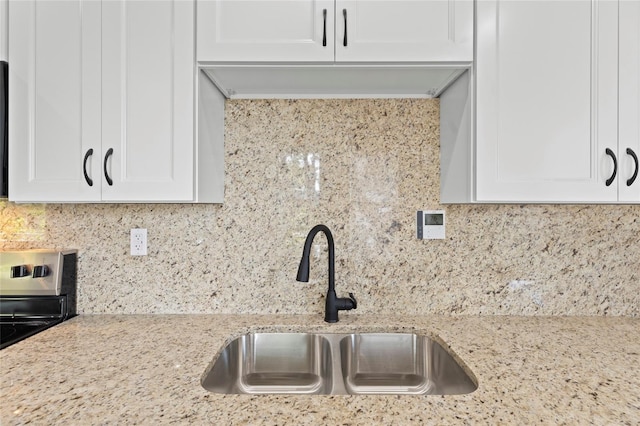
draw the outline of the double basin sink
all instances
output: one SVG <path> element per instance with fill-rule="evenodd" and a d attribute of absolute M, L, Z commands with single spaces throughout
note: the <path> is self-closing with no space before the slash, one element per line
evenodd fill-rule
<path fill-rule="evenodd" d="M 212 392 L 227 394 L 308 394 L 337 395 L 360 394 L 449 395 L 471 393 L 477 388 L 477 381 L 469 371 L 436 341 L 425 336 L 409 333 L 363 333 L 341 334 L 319 333 L 251 333 L 239 337 L 228 344 L 207 368 L 201 380 L 202 387 Z"/>

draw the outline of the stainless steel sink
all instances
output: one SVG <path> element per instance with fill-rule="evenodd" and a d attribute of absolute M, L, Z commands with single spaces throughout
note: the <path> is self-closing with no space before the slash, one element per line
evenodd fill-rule
<path fill-rule="evenodd" d="M 425 336 L 406 333 L 365 333 L 343 334 L 315 333 L 254 333 L 239 337 L 226 346 L 207 368 L 201 380 L 202 387 L 212 392 L 231 394 L 391 394 L 422 395 L 429 394 L 446 395 L 470 393 L 477 388 L 476 380 L 437 342 Z"/>
<path fill-rule="evenodd" d="M 430 338 L 416 334 L 384 333 L 374 334 L 351 334 L 340 340 L 342 374 L 347 394 L 407 394 L 416 395 L 427 394 L 446 395 L 471 393 L 477 388 L 477 384 L 442 346 Z"/>
<path fill-rule="evenodd" d="M 258 333 L 241 336 L 227 345 L 216 360 L 209 366 L 201 381 L 203 387 L 215 393 L 245 394 L 285 394 L 289 393 L 302 394 L 330 394 L 332 389 L 333 367 L 330 344 L 322 335 L 302 333 Z"/>

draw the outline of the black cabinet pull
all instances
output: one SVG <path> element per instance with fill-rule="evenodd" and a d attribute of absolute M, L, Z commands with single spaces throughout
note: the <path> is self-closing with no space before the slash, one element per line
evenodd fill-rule
<path fill-rule="evenodd" d="M 343 46 L 347 47 L 347 10 L 345 9 L 343 9 L 344 25 L 344 31 Z"/>
<path fill-rule="evenodd" d="M 327 9 L 323 9 L 323 39 L 322 43 L 323 47 L 326 47 L 327 45 L 326 33 L 327 17 Z"/>
<path fill-rule="evenodd" d="M 614 153 L 611 149 L 607 148 L 605 151 L 606 154 L 610 156 L 613 160 L 614 168 L 613 172 L 610 178 L 606 180 L 606 186 L 610 186 L 613 182 L 617 174 L 617 159 Z"/>
<path fill-rule="evenodd" d="M 109 148 L 105 155 L 104 162 L 104 174 L 107 182 L 109 186 L 113 186 L 113 182 L 108 173 L 107 167 L 107 163 L 109 158 L 113 153 L 113 149 Z"/>
<path fill-rule="evenodd" d="M 639 163 L 638 158 L 634 151 L 630 148 L 626 148 L 626 153 L 633 158 L 635 165 L 635 170 L 631 178 L 629 178 L 626 182 L 627 186 L 631 186 L 633 184 L 637 177 L 639 169 Z"/>
<path fill-rule="evenodd" d="M 93 186 L 93 180 L 88 176 L 87 169 L 87 162 L 89 158 L 93 155 L 93 150 L 91 147 L 85 154 L 83 162 L 83 169 L 84 177 L 86 181 L 89 186 Z"/>

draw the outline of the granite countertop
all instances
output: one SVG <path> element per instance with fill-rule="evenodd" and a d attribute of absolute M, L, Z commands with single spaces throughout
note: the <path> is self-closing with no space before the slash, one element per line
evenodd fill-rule
<path fill-rule="evenodd" d="M 324 324 L 321 316 L 245 315 L 108 315 L 80 316 L 1 351 L 0 424 L 5 425 L 30 423 L 41 424 L 319 424 L 412 424 L 423 422 L 434 424 L 581 424 L 638 424 L 640 420 L 640 319 L 620 317 L 450 317 L 446 316 L 388 317 L 342 314 L 339 324 Z M 258 396 L 213 394 L 200 387 L 201 375 L 223 345 L 235 337 L 250 331 L 288 331 L 308 330 L 328 332 L 372 331 L 413 331 L 436 336 L 448 344 L 479 380 L 479 388 L 471 394 L 454 396 L 349 396 L 284 395 Z"/>

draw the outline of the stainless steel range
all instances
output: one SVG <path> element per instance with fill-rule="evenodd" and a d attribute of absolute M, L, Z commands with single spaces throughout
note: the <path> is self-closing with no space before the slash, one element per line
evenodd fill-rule
<path fill-rule="evenodd" d="M 31 250 L 21 251 L 0 252 L 0 349 L 40 332 L 76 315 L 76 274 L 77 252 L 73 250 L 56 251 L 52 250 Z"/>

